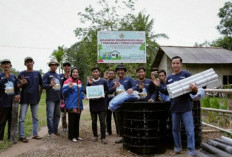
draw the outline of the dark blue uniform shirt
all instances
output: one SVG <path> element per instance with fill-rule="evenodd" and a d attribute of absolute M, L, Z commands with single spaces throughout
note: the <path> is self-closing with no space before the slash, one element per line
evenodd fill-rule
<path fill-rule="evenodd" d="M 39 102 L 40 97 L 39 86 L 42 88 L 42 79 L 41 75 L 38 71 L 28 72 L 26 70 L 21 72 L 20 73 L 18 76 L 19 81 L 18 84 L 20 84 L 20 80 L 23 75 L 27 82 L 24 86 L 23 84 L 21 92 L 21 97 L 20 104 L 38 104 Z"/>

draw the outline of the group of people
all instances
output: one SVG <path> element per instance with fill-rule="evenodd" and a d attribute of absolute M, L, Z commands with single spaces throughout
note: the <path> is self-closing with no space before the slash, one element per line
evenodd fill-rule
<path fill-rule="evenodd" d="M 0 141 L 3 140 L 5 126 L 7 121 L 10 129 L 12 102 L 15 101 L 20 101 L 19 130 L 19 140 L 27 144 L 28 140 L 25 136 L 24 129 L 25 116 L 30 105 L 33 125 L 33 139 L 42 139 L 38 134 L 38 105 L 44 88 L 46 91 L 46 106 L 48 135 L 53 138 L 59 135 L 58 128 L 61 113 L 62 127 L 62 131 L 68 131 L 68 138 L 75 143 L 79 140 L 83 140 L 79 135 L 80 116 L 83 109 L 83 104 L 82 100 L 86 99 L 84 94 L 86 91 L 82 84 L 81 80 L 79 79 L 78 68 L 74 67 L 68 62 L 63 63 L 64 74 L 58 74 L 56 71 L 59 65 L 55 59 L 51 59 L 48 65 L 50 69 L 42 78 L 41 74 L 33 69 L 34 61 L 32 57 L 27 57 L 23 60 L 27 70 L 23 71 L 17 76 L 10 74 L 12 65 L 10 60 L 6 59 L 2 60 L 1 64 L 2 72 L 0 75 Z M 166 74 L 165 70 L 152 69 L 150 79 L 146 79 L 146 71 L 144 67 L 139 67 L 136 69 L 137 77 L 136 81 L 132 77 L 126 76 L 127 68 L 122 64 L 117 65 L 116 69 L 110 69 L 105 73 L 104 78 L 100 76 L 101 72 L 99 67 L 92 67 L 91 72 L 92 76 L 88 78 L 86 86 L 94 86 L 103 85 L 105 97 L 89 99 L 90 113 L 92 121 L 93 142 L 98 141 L 97 122 L 98 116 L 100 122 L 101 142 L 107 145 L 106 135 L 112 135 L 111 123 L 112 111 L 108 110 L 108 106 L 110 102 L 114 97 L 123 92 L 131 94 L 135 91 L 139 92 L 140 101 L 146 101 L 150 102 L 159 101 L 170 101 L 172 114 L 172 130 L 174 142 L 174 151 L 168 154 L 175 155 L 181 152 L 182 149 L 180 135 L 180 119 L 183 119 L 187 134 L 187 152 L 190 156 L 195 154 L 194 128 L 191 105 L 192 107 L 192 101 L 188 93 L 176 98 L 170 99 L 167 90 L 166 85 L 188 77 L 191 75 L 188 71 L 181 71 L 182 59 L 178 56 L 174 56 L 172 60 L 173 73 L 166 78 Z M 122 118 L 119 109 L 113 113 L 116 126 L 116 131 L 119 136 L 122 136 Z M 196 94 L 198 90 L 196 84 L 190 84 L 191 94 Z M 120 143 L 124 140 L 120 138 L 115 143 Z M 66 115 L 68 112 L 68 126 L 67 124 Z M 8 138 L 10 138 L 10 130 L 8 132 Z"/>

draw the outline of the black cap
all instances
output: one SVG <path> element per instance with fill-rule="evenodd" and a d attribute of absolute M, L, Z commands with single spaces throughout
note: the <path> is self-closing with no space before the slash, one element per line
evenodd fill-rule
<path fill-rule="evenodd" d="M 120 69 L 122 69 L 126 72 L 127 71 L 126 67 L 122 64 L 118 64 L 115 70 L 116 72 Z"/>
<path fill-rule="evenodd" d="M 12 62 L 8 59 L 3 59 L 1 62 L 1 64 L 7 63 L 11 63 Z"/>
<path fill-rule="evenodd" d="M 69 65 L 67 66 L 71 66 L 72 65 L 68 62 L 64 62 L 63 65 L 64 66 Z"/>
<path fill-rule="evenodd" d="M 25 63 L 29 60 L 33 61 L 33 58 L 31 57 L 27 57 L 24 59 L 24 63 Z"/>

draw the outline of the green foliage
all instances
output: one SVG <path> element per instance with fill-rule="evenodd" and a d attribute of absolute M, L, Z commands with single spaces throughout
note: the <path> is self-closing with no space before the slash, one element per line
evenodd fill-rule
<path fill-rule="evenodd" d="M 221 47 L 229 50 L 232 50 L 232 37 L 226 36 L 215 40 L 211 43 L 211 46 L 217 47 Z"/>
<path fill-rule="evenodd" d="M 220 107 L 220 105 L 217 98 L 211 98 L 211 100 L 210 105 L 211 103 L 210 107 L 213 108 L 219 109 Z"/>
<path fill-rule="evenodd" d="M 228 99 L 226 98 L 221 98 L 211 97 L 213 98 L 209 97 L 203 97 L 201 101 L 202 107 L 210 108 L 223 109 L 227 110 L 228 108 Z"/>
<path fill-rule="evenodd" d="M 60 72 L 61 67 L 62 69 L 62 64 L 65 54 L 67 50 L 64 46 L 58 46 L 57 50 L 54 50 L 51 56 L 55 58 L 56 58 L 56 59 L 58 62 L 60 66 L 59 67 L 59 74 Z"/>
<path fill-rule="evenodd" d="M 222 8 L 220 8 L 218 15 L 220 19 L 220 23 L 217 27 L 218 31 L 223 35 L 225 36 L 213 41 L 211 45 L 212 46 L 217 47 L 221 47 L 227 49 L 232 50 L 232 2 L 228 1 L 229 2 L 226 2 Z"/>
<path fill-rule="evenodd" d="M 90 70 L 92 66 L 90 63 L 93 61 L 89 58 L 87 53 L 84 52 L 87 51 L 88 53 L 89 48 L 89 44 L 84 42 L 80 42 L 73 45 L 67 50 L 66 55 L 66 60 L 67 60 L 74 66 L 72 67 L 77 67 L 79 72 L 79 77 L 83 84 L 84 85 L 86 83 L 87 77 L 88 76 L 90 75 Z"/>
<path fill-rule="evenodd" d="M 196 42 L 194 46 L 199 47 L 211 46 L 216 47 L 221 47 L 230 50 L 232 50 L 232 2 L 229 1 L 225 3 L 223 7 L 219 9 L 219 11 L 218 15 L 220 19 L 220 23 L 217 27 L 218 31 L 224 36 L 211 42 L 206 41 L 203 43 L 200 44 Z"/>
<path fill-rule="evenodd" d="M 224 4 L 223 8 L 220 8 L 218 15 L 221 20 L 220 19 L 220 23 L 217 27 L 217 28 L 222 35 L 223 33 L 223 35 L 232 37 L 232 2 L 229 1 Z"/>
<path fill-rule="evenodd" d="M 202 97 L 201 103 L 202 107 L 204 107 L 209 108 L 210 106 L 210 98 L 208 97 L 204 97 L 203 99 Z"/>

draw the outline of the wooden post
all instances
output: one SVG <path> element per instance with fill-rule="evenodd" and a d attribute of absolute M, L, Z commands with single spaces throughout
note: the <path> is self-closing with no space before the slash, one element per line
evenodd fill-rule
<path fill-rule="evenodd" d="M 18 126 L 17 128 L 18 124 L 18 112 L 19 102 L 13 101 L 12 107 L 12 111 L 11 124 L 11 128 L 10 141 L 15 144 L 16 142 L 17 144 L 18 129 L 17 130 Z"/>

